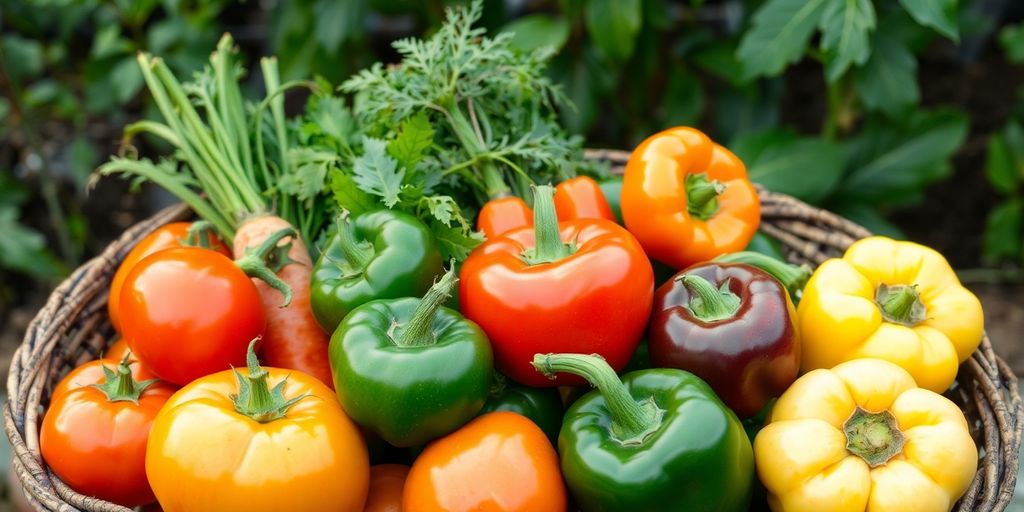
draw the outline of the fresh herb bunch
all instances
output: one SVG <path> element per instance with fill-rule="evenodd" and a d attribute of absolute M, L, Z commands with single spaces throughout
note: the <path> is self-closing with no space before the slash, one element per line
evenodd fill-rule
<path fill-rule="evenodd" d="M 351 117 L 332 101 L 333 116 L 314 110 L 313 118 L 332 117 L 344 124 L 354 121 L 360 130 L 345 132 L 339 171 L 333 175 L 331 185 L 340 206 L 356 214 L 369 207 L 366 196 L 374 196 L 387 207 L 410 211 L 429 222 L 447 256 L 461 260 L 481 239 L 468 222 L 475 208 L 490 199 L 514 194 L 529 198 L 529 185 L 564 180 L 588 166 L 582 157 L 582 138 L 568 135 L 557 121 L 557 107 L 566 97 L 544 74 L 552 52 L 547 48 L 525 53 L 512 47 L 510 33 L 487 38 L 485 29 L 472 27 L 481 15 L 482 4 L 476 0 L 469 8 L 448 10 L 445 23 L 430 39 L 402 39 L 392 44 L 402 57 L 400 64 L 385 67 L 380 62 L 345 81 L 340 90 L 355 95 Z"/>
<path fill-rule="evenodd" d="M 139 133 L 149 133 L 162 139 L 174 147 L 175 153 L 156 162 L 134 157 L 116 157 L 98 169 L 99 174 L 120 174 L 156 183 L 184 201 L 201 217 L 209 221 L 227 239 L 233 239 L 236 226 L 249 216 L 273 212 L 295 226 L 305 240 L 316 240 L 332 209 L 325 183 L 326 171 L 311 164 L 317 158 L 331 158 L 335 155 L 312 148 L 295 146 L 295 128 L 285 118 L 283 92 L 291 88 L 311 85 L 305 82 L 280 83 L 276 58 L 263 58 L 260 63 L 267 95 L 258 103 L 244 102 L 239 82 L 244 72 L 231 36 L 225 35 L 220 41 L 207 66 L 189 82 L 181 83 L 162 60 L 140 53 L 138 59 L 147 86 L 165 121 L 143 120 L 125 127 L 126 142 Z"/>

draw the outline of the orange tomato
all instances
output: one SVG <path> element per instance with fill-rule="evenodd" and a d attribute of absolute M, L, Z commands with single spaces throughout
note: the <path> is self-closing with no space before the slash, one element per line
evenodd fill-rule
<path fill-rule="evenodd" d="M 554 198 L 557 216 L 560 221 L 582 218 L 600 218 L 616 223 L 616 218 L 607 199 L 597 182 L 592 178 L 585 176 L 579 176 L 560 183 L 556 186 Z"/>
<path fill-rule="evenodd" d="M 192 224 L 187 222 L 174 222 L 162 226 L 138 242 L 122 261 L 112 280 L 108 300 L 108 311 L 113 327 L 120 333 L 120 290 L 129 271 L 141 260 L 151 254 L 165 249 L 183 246 L 183 241 L 187 240 L 188 230 Z M 207 238 L 210 248 L 227 256 L 231 254 L 227 246 L 210 233 Z"/>
<path fill-rule="evenodd" d="M 727 149 L 711 141 L 704 133 L 690 127 L 676 127 L 658 133 L 643 141 L 633 152 L 626 166 L 621 197 L 621 209 L 626 226 L 637 238 L 649 256 L 676 269 L 682 269 L 699 262 L 708 261 L 721 254 L 738 251 L 746 247 L 758 228 L 760 219 L 760 204 L 755 188 L 749 180 L 744 163 Z"/>
<path fill-rule="evenodd" d="M 404 485 L 410 469 L 409 466 L 398 464 L 381 464 L 370 467 L 370 477 L 369 492 L 363 512 L 402 512 L 402 500 Z"/>
<path fill-rule="evenodd" d="M 146 447 L 152 424 L 160 409 L 174 392 L 174 388 L 165 382 L 152 382 L 138 393 L 139 383 L 154 378 L 153 374 L 137 363 L 121 366 L 119 360 L 101 359 L 80 366 L 67 375 L 54 390 L 49 407 L 43 419 L 40 435 L 40 451 L 48 466 L 64 481 L 79 493 L 130 507 L 147 504 L 155 500 L 145 473 Z M 102 389 L 95 385 L 109 385 Z M 118 380 L 123 386 L 118 390 Z"/>
<path fill-rule="evenodd" d="M 130 353 L 130 349 L 125 338 L 121 337 L 118 337 L 105 351 L 101 357 L 103 359 L 109 359 L 119 361 L 125 357 L 126 355 Z M 133 354 L 131 360 L 135 360 L 136 359 Z"/>
<path fill-rule="evenodd" d="M 415 461 L 406 480 L 403 499 L 405 512 L 469 512 L 531 512 L 566 511 L 567 497 L 556 453 L 545 435 L 532 421 L 516 413 L 501 411 L 480 416 L 457 431 L 431 443 Z"/>
<path fill-rule="evenodd" d="M 484 205 L 478 215 L 477 226 L 478 230 L 483 232 L 487 239 L 491 239 L 511 230 L 533 225 L 533 212 L 523 199 L 513 196 L 490 200 Z"/>
<path fill-rule="evenodd" d="M 369 467 L 366 446 L 354 423 L 345 415 L 332 391 L 317 379 L 299 371 L 257 367 L 257 372 L 225 371 L 202 377 L 183 388 L 170 399 L 155 420 L 146 453 L 146 473 L 163 510 L 167 512 L 195 512 L 200 511 L 237 512 L 321 511 L 344 512 L 362 512 L 368 491 Z M 271 394 L 268 390 L 281 386 L 280 394 L 273 392 L 275 403 L 282 406 L 268 409 L 270 413 L 249 415 L 236 409 L 236 399 L 244 400 L 240 386 L 243 379 L 249 387 L 263 386 L 263 394 L 249 392 L 248 396 Z M 255 359 L 250 345 L 251 366 Z"/>

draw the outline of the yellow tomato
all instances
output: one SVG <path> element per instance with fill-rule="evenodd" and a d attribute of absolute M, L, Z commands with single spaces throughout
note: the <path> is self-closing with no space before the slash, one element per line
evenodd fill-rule
<path fill-rule="evenodd" d="M 921 387 L 940 393 L 949 388 L 956 376 L 959 364 L 968 358 L 979 345 L 983 331 L 983 316 L 981 304 L 975 296 L 961 285 L 955 273 L 941 254 L 929 248 L 909 242 L 901 242 L 882 237 L 870 237 L 854 243 L 841 259 L 829 259 L 817 269 L 807 284 L 798 308 L 798 313 L 802 342 L 802 367 L 804 371 L 830 367 L 856 358 L 878 358 L 888 360 L 906 369 Z"/>
<path fill-rule="evenodd" d="M 250 366 L 248 375 L 230 370 L 209 375 L 192 382 L 172 396 L 154 421 L 147 448 L 146 473 L 158 500 L 166 512 L 216 511 L 220 512 L 299 511 L 362 511 L 368 490 L 369 468 L 366 446 L 354 423 L 346 416 L 330 389 L 311 376 L 292 370 L 258 367 L 250 348 Z"/>
<path fill-rule="evenodd" d="M 758 475 L 769 493 L 769 504 L 775 512 L 831 511 L 836 512 L 891 511 L 911 512 L 948 511 L 969 486 L 976 472 L 978 454 L 963 414 L 957 406 L 943 396 L 918 387 L 908 373 L 897 365 L 878 359 L 860 359 L 841 364 L 830 370 L 815 370 L 798 379 L 777 401 L 766 425 L 755 438 L 754 451 Z"/>

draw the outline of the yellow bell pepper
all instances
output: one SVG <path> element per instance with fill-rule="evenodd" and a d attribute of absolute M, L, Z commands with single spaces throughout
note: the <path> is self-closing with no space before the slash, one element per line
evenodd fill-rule
<path fill-rule="evenodd" d="M 949 388 L 956 376 L 959 364 L 968 358 L 979 345 L 983 331 L 983 313 L 979 299 L 961 285 L 955 273 L 942 255 L 926 246 L 877 236 L 863 239 L 850 246 L 842 259 L 830 259 L 819 266 L 807 284 L 798 308 L 798 318 L 802 341 L 802 371 L 829 368 L 848 360 L 867 357 L 884 359 L 900 365 L 911 374 L 919 386 L 940 393 Z"/>
<path fill-rule="evenodd" d="M 858 359 L 841 364 L 830 370 L 818 369 L 803 375 L 780 397 L 769 416 L 768 423 L 755 438 L 754 451 L 758 475 L 768 492 L 769 505 L 774 512 L 827 511 L 835 512 L 894 511 L 907 512 L 948 511 L 969 486 L 976 472 L 978 454 L 963 414 L 957 406 L 943 396 L 918 387 L 910 375 L 897 365 L 878 359 Z"/>

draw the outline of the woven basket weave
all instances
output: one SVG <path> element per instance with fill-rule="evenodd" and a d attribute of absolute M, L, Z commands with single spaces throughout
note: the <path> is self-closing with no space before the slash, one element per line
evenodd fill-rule
<path fill-rule="evenodd" d="M 41 458 L 39 447 L 39 421 L 53 388 L 71 368 L 98 357 L 113 337 L 106 312 L 107 290 L 120 261 L 139 240 L 163 224 L 188 217 L 191 213 L 182 205 L 168 208 L 129 229 L 100 255 L 80 267 L 53 292 L 44 307 L 31 322 L 22 344 L 14 355 L 7 384 L 9 398 L 4 408 L 4 425 L 13 450 L 15 471 L 31 504 L 39 510 L 126 512 L 130 509 L 75 493 L 49 470 Z M 963 511 L 1004 511 L 1012 498 L 1018 465 L 1018 449 L 1024 424 L 1021 420 L 1022 404 L 1015 377 L 1006 363 L 994 354 L 987 335 L 978 350 L 960 368 L 957 384 L 946 394 L 963 408 L 982 456 L 977 476 L 954 510 Z M 780 241 L 789 261 L 817 265 L 830 257 L 839 256 L 853 242 L 870 234 L 867 230 L 826 211 L 816 209 L 790 197 L 758 189 L 762 205 L 762 230 Z M 629 154 L 621 151 L 590 150 L 586 157 L 611 161 L 614 171 L 620 172 Z"/>

